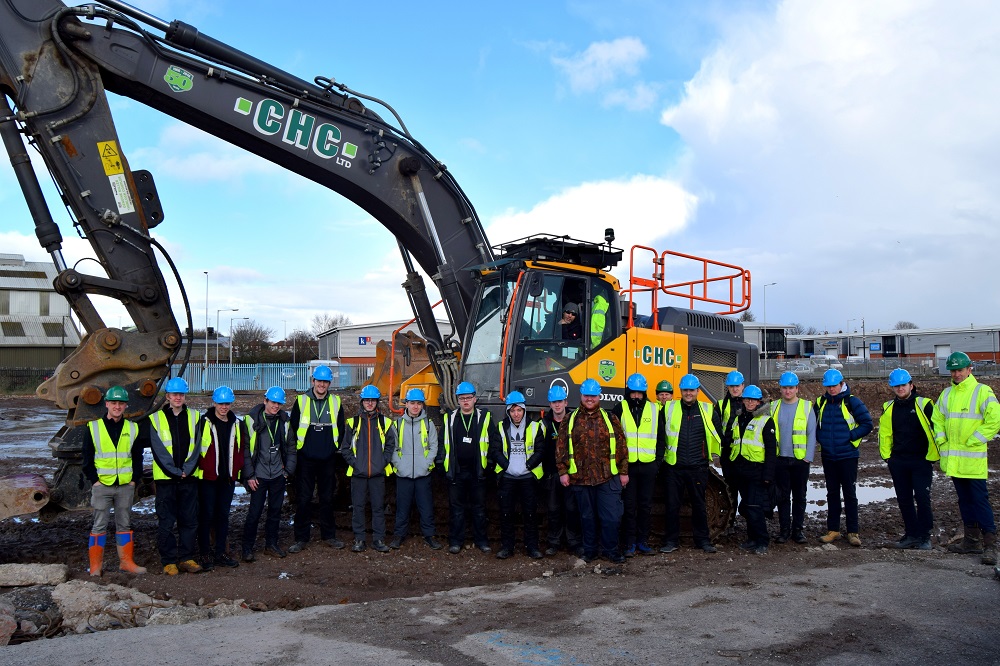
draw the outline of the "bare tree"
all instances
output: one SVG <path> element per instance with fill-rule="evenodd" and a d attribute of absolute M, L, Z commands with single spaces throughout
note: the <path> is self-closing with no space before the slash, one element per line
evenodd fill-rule
<path fill-rule="evenodd" d="M 813 326 L 806 326 L 800 323 L 793 322 L 789 327 L 788 332 L 792 335 L 813 335 L 818 334 L 818 329 Z"/>
<path fill-rule="evenodd" d="M 231 343 L 234 363 L 258 363 L 264 360 L 270 347 L 274 331 L 257 323 L 251 319 L 247 319 L 234 326 L 231 336 Z"/>
<path fill-rule="evenodd" d="M 910 321 L 904 320 L 900 320 L 894 325 L 894 330 L 907 330 L 920 328 L 916 324 Z"/>
<path fill-rule="evenodd" d="M 304 363 L 318 358 L 318 338 L 308 331 L 302 330 L 294 330 L 290 337 L 290 341 L 295 345 L 296 352 L 295 357 L 296 362 Z"/>
<path fill-rule="evenodd" d="M 325 312 L 314 315 L 310 323 L 310 329 L 314 336 L 318 336 L 323 333 L 332 329 L 352 324 L 352 320 L 345 314 L 337 312 L 331 313 Z"/>
<path fill-rule="evenodd" d="M 756 318 L 752 311 L 748 309 L 741 314 L 738 321 L 743 322 L 755 322 Z"/>

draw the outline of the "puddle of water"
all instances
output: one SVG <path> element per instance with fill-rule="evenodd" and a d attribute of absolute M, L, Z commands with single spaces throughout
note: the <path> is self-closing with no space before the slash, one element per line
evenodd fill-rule
<path fill-rule="evenodd" d="M 859 505 L 863 505 L 890 500 L 895 500 L 895 491 L 892 486 L 886 487 L 879 485 L 864 485 L 858 484 L 856 489 Z M 806 513 L 816 513 L 827 508 L 827 490 L 825 484 L 811 481 L 807 490 L 807 500 Z"/>

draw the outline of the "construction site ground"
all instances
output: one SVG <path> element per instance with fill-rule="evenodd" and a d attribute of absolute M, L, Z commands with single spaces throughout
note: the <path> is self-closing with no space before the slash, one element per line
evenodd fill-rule
<path fill-rule="evenodd" d="M 115 571 L 113 550 L 105 556 L 109 570 L 101 580 L 135 588 L 155 597 L 193 602 L 240 598 L 254 610 L 269 611 L 361 603 L 348 609 L 316 609 L 303 614 L 266 613 L 226 621 L 282 641 L 259 627 L 271 621 L 272 631 L 299 624 L 327 640 L 344 634 L 371 648 L 358 663 L 394 661 L 456 663 L 660 663 L 703 651 L 706 663 L 756 662 L 769 660 L 838 663 L 849 653 L 882 654 L 882 663 L 897 663 L 904 647 L 930 646 L 946 624 L 955 623 L 954 642 L 966 632 L 964 663 L 993 661 L 998 629 L 994 619 L 997 585 L 992 570 L 971 557 L 946 554 L 944 546 L 962 532 L 952 483 L 937 472 L 932 490 L 935 519 L 932 552 L 898 551 L 887 547 L 901 535 L 902 526 L 885 463 L 879 458 L 876 432 L 862 443 L 859 480 L 861 549 L 850 547 L 844 540 L 823 547 L 816 538 L 825 531 L 825 494 L 819 462 L 814 463 L 806 528 L 810 543 L 773 545 L 766 556 L 751 555 L 737 548 L 744 535 L 740 518 L 736 534 L 717 539 L 718 554 L 705 554 L 684 543 L 678 553 L 632 558 L 624 566 L 588 565 L 566 553 L 536 561 L 522 553 L 503 561 L 470 548 L 457 555 L 428 549 L 419 537 L 411 537 L 399 552 L 334 550 L 315 539 L 304 552 L 279 559 L 259 554 L 256 562 L 200 574 L 163 575 L 155 545 L 157 529 L 152 497 L 138 503 L 133 519 L 137 562 L 149 568 L 147 576 L 129 576 Z M 29 515 L 0 522 L 0 562 L 66 563 L 73 578 L 87 579 L 86 544 L 91 518 L 87 512 L 65 513 L 49 524 Z M 0 474 L 36 473 L 51 477 L 55 461 L 46 457 L 44 444 L 62 417 L 50 404 L 32 397 L 0 397 Z M 883 382 L 868 381 L 852 386 L 877 418 L 890 394 Z M 232 515 L 231 551 L 238 556 L 248 498 L 238 493 Z M 661 646 L 662 658 L 646 652 L 654 626 L 665 626 L 680 637 Z M 474 634 L 493 659 L 472 658 L 458 643 Z M 990 492 L 995 508 L 1000 492 L 996 448 L 990 447 Z M 341 493 L 337 514 L 338 536 L 349 542 L 349 513 Z M 286 547 L 292 542 L 290 509 L 285 504 L 280 541 Z M 947 383 L 937 380 L 917 384 L 923 394 L 935 397 Z M 598 637 L 593 626 L 596 617 L 611 623 L 612 636 Z M 587 640 L 574 644 L 563 632 L 586 626 Z M 235 409 L 242 413 L 258 401 L 257 396 L 239 396 Z M 143 644 L 171 628 L 141 628 Z M 801 396 L 813 399 L 822 390 L 818 384 L 803 384 Z M 5 649 L 28 657 L 36 642 Z M 780 634 L 783 625 L 799 633 L 793 645 Z M 550 644 L 567 653 L 530 656 Z M 655 519 L 653 546 L 659 545 L 662 521 Z M 596 657 L 577 649 L 584 644 L 601 650 Z M 208 398 L 191 396 L 193 406 L 207 407 Z M 775 384 L 764 382 L 769 397 L 778 395 Z M 438 519 L 438 534 L 446 536 L 446 522 Z M 644 599 L 657 614 L 646 618 Z M 78 636 L 40 643 L 82 640 Z M 204 663 L 223 663 L 206 655 Z"/>

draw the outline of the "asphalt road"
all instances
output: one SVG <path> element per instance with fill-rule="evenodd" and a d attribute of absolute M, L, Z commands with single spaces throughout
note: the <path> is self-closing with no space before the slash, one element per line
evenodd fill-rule
<path fill-rule="evenodd" d="M 203 666 L 245 664 L 490 664 L 754 664 L 759 663 L 832 664 L 999 664 L 1000 626 L 996 620 L 1000 583 L 975 558 L 912 553 L 825 563 L 820 552 L 813 566 L 792 571 L 774 561 L 760 560 L 761 576 L 753 575 L 755 560 L 746 560 L 739 575 L 723 575 L 712 584 L 685 585 L 682 572 L 652 575 L 594 573 L 588 566 L 567 574 L 516 584 L 454 590 L 418 598 L 310 608 L 296 612 L 279 611 L 173 627 L 161 626 L 68 637 L 0 648 L 0 664 L 196 664 Z"/>

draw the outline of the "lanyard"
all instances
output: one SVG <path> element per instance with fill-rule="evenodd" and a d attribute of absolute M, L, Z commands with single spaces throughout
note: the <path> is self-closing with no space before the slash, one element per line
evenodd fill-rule
<path fill-rule="evenodd" d="M 469 415 L 469 419 L 467 421 L 465 414 L 461 412 L 458 412 L 461 418 L 467 434 L 471 437 L 472 433 L 471 428 L 475 421 L 475 412 Z"/>
<path fill-rule="evenodd" d="M 277 435 L 280 429 L 280 421 L 276 416 L 275 421 L 275 428 L 272 430 L 268 422 L 267 416 L 264 416 L 264 422 L 271 439 L 271 448 L 275 448 L 278 446 Z"/>
<path fill-rule="evenodd" d="M 322 406 L 317 414 L 316 407 L 317 400 L 311 400 L 311 408 L 314 417 L 312 422 L 315 424 L 320 422 L 320 420 L 325 413 L 328 406 L 329 396 L 327 396 L 322 402 Z"/>

